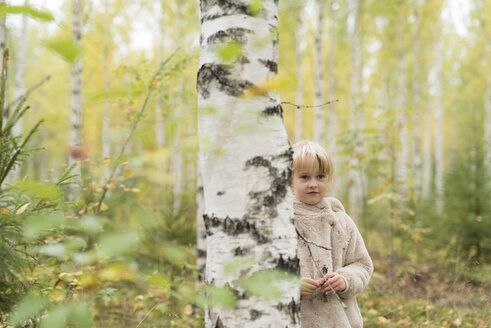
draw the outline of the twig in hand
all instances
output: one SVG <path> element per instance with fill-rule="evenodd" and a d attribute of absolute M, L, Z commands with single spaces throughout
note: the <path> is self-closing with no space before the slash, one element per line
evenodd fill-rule
<path fill-rule="evenodd" d="M 18 97 L 13 101 L 7 105 L 6 109 L 7 111 L 13 106 L 17 103 L 23 98 L 27 98 L 28 94 L 29 95 L 35 90 L 43 85 L 43 84 L 51 79 L 51 76 L 47 75 L 40 81 L 27 90 L 25 94 Z"/>
<path fill-rule="evenodd" d="M 308 244 L 310 244 L 320 248 L 322 248 L 329 251 L 333 249 L 330 247 L 323 246 L 315 242 L 308 240 L 301 234 L 300 233 L 297 229 L 295 229 L 297 233 L 300 237 L 302 240 Z"/>
<path fill-rule="evenodd" d="M 333 101 L 329 101 L 325 103 L 318 105 L 300 105 L 289 102 L 281 102 L 281 104 L 285 104 L 294 106 L 298 108 L 309 108 L 322 107 L 331 104 L 335 102 L 339 102 L 339 100 L 337 99 Z"/>
<path fill-rule="evenodd" d="M 116 160 L 116 164 L 113 169 L 109 177 L 104 184 L 102 194 L 98 202 L 97 208 L 95 212 L 96 216 L 100 211 L 101 206 L 106 194 L 108 189 L 108 185 L 112 180 L 116 174 L 117 170 L 119 166 L 119 161 L 123 154 L 137 126 L 141 119 L 146 108 L 152 92 L 154 88 L 154 84 L 155 80 L 167 63 L 169 62 L 179 49 L 173 53 L 163 62 L 161 64 L 159 68 L 154 75 L 150 81 L 145 99 L 140 111 L 133 125 L 127 138 L 123 144 L 121 148 L 120 152 Z"/>

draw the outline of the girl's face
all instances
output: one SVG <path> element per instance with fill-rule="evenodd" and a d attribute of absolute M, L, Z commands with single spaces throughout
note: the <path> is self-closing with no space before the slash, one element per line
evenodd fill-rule
<path fill-rule="evenodd" d="M 328 180 L 326 175 L 320 172 L 318 166 L 310 170 L 304 171 L 294 172 L 293 177 L 293 182 L 292 184 L 293 190 L 297 198 L 302 202 L 310 205 L 314 205 L 320 202 L 324 197 L 327 191 L 328 187 Z"/>

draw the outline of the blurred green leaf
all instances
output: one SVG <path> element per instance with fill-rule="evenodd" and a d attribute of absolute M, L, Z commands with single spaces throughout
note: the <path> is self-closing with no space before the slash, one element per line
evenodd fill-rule
<path fill-rule="evenodd" d="M 53 257 L 57 257 L 57 258 L 61 259 L 65 256 L 66 252 L 66 246 L 60 243 L 53 243 L 43 246 L 39 247 L 39 253 L 42 254 Z"/>
<path fill-rule="evenodd" d="M 281 295 L 281 291 L 277 285 L 282 281 L 294 281 L 299 279 L 295 276 L 287 273 L 283 271 L 277 270 L 262 270 L 254 272 L 251 276 L 240 281 L 240 286 L 252 295 L 266 299 L 278 299 Z"/>
<path fill-rule="evenodd" d="M 42 21 L 49 22 L 54 20 L 53 15 L 49 11 L 45 10 L 39 10 L 27 5 L 19 6 L 6 5 L 2 5 L 0 8 L 0 17 L 2 18 L 9 14 L 23 14 Z"/>
<path fill-rule="evenodd" d="M 112 233 L 103 235 L 98 242 L 97 255 L 100 257 L 121 255 L 129 252 L 134 251 L 138 243 L 139 239 L 138 233 L 131 231 L 126 231 L 128 232 Z"/>
<path fill-rule="evenodd" d="M 185 248 L 181 246 L 168 243 L 164 245 L 163 246 L 163 253 L 169 261 L 175 264 L 181 264 L 187 261 L 188 260 L 188 256 Z"/>
<path fill-rule="evenodd" d="M 228 286 L 221 288 L 213 286 L 207 286 L 207 293 L 210 306 L 219 305 L 230 308 L 234 308 L 237 302 L 237 297 L 231 288 L 227 287 Z"/>
<path fill-rule="evenodd" d="M 79 226 L 82 231 L 82 232 L 93 235 L 102 232 L 102 224 L 98 218 L 93 216 L 87 216 L 77 220 Z"/>
<path fill-rule="evenodd" d="M 154 274 L 154 275 L 147 277 L 146 282 L 150 285 L 152 286 L 161 288 L 166 289 L 170 286 L 171 282 L 169 277 L 161 274 Z"/>
<path fill-rule="evenodd" d="M 219 57 L 226 63 L 233 63 L 239 59 L 242 54 L 242 45 L 243 44 L 238 41 L 235 40 L 228 42 L 219 45 L 216 50 Z"/>
<path fill-rule="evenodd" d="M 42 319 L 41 324 L 41 328 L 62 328 L 66 327 L 67 323 L 67 317 L 69 313 L 69 308 L 64 306 L 58 306 L 49 312 L 47 316 Z"/>
<path fill-rule="evenodd" d="M 62 194 L 57 186 L 49 184 L 45 184 L 37 182 L 30 180 L 24 180 L 16 184 L 14 188 L 18 190 L 22 191 L 42 199 L 47 199 L 52 201 L 56 201 L 62 199 Z"/>
<path fill-rule="evenodd" d="M 23 322 L 33 317 L 38 314 L 48 306 L 50 300 L 46 297 L 38 296 L 27 296 L 15 306 L 15 307 L 10 318 L 10 322 L 15 325 L 19 325 Z"/>
<path fill-rule="evenodd" d="M 36 239 L 40 237 L 50 229 L 57 228 L 61 228 L 63 225 L 63 214 L 60 212 L 53 212 L 53 213 L 37 215 L 29 216 L 24 222 L 23 228 L 24 236 L 28 239 Z"/>
<path fill-rule="evenodd" d="M 259 14 L 262 10 L 263 6 L 263 0 L 254 0 L 248 5 L 248 9 L 251 14 L 251 15 L 255 16 Z"/>
<path fill-rule="evenodd" d="M 69 310 L 69 318 L 71 323 L 75 324 L 76 327 L 82 327 L 80 328 L 91 327 L 92 325 L 92 315 L 89 309 L 87 304 L 84 302 L 81 303 L 72 305 Z"/>
<path fill-rule="evenodd" d="M 81 46 L 76 44 L 73 39 L 69 38 L 62 38 L 58 37 L 44 41 L 45 46 L 49 49 L 55 52 L 61 56 L 64 60 L 70 63 L 73 63 L 81 53 Z"/>
<path fill-rule="evenodd" d="M 250 257 L 239 257 L 241 258 L 234 259 L 232 262 L 225 264 L 224 268 L 224 272 L 228 274 L 233 273 L 237 271 L 243 270 L 243 269 L 252 267 L 253 265 L 257 263 L 257 262 L 254 258 Z"/>

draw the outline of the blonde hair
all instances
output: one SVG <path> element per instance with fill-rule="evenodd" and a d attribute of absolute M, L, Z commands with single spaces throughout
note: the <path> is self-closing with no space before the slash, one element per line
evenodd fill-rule
<path fill-rule="evenodd" d="M 315 142 L 307 140 L 303 140 L 293 144 L 293 164 L 294 172 L 309 171 L 314 170 L 318 168 L 320 172 L 326 176 L 329 183 L 333 180 L 334 168 L 330 157 L 327 151 L 322 146 Z"/>

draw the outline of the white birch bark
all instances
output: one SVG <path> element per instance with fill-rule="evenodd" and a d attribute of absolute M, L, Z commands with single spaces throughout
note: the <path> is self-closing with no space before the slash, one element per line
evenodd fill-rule
<path fill-rule="evenodd" d="M 317 6 L 316 27 L 314 38 L 315 47 L 314 48 L 314 105 L 318 106 L 325 102 L 324 91 L 324 67 L 323 44 L 324 14 L 325 4 L 325 0 L 317 0 L 316 3 Z M 314 107 L 314 140 L 324 146 L 325 126 L 325 107 Z"/>
<path fill-rule="evenodd" d="M 397 160 L 396 165 L 396 180 L 399 185 L 399 192 L 401 199 L 399 202 L 399 206 L 404 206 L 405 200 L 407 197 L 407 172 L 409 152 L 407 120 L 407 76 L 406 57 L 404 43 L 404 35 L 403 28 L 405 23 L 402 15 L 399 17 L 397 37 L 398 41 L 397 48 L 398 63 L 397 64 L 397 93 L 395 106 L 397 111 L 397 121 L 399 145 L 396 156 Z"/>
<path fill-rule="evenodd" d="M 305 37 L 305 30 L 303 20 L 303 12 L 302 8 L 298 8 L 297 18 L 296 41 L 296 62 L 297 80 L 296 99 L 296 103 L 298 106 L 296 109 L 296 140 L 298 141 L 303 139 L 303 110 L 301 106 L 303 105 L 303 54 L 306 46 Z"/>
<path fill-rule="evenodd" d="M 328 101 L 332 102 L 329 106 L 327 136 L 328 151 L 333 161 L 334 168 L 337 168 L 339 162 L 337 154 L 337 115 L 334 101 L 336 96 L 335 91 L 335 69 L 336 47 L 336 19 L 334 5 L 335 1 L 331 0 L 329 3 L 329 17 L 328 22 L 329 44 L 328 76 Z"/>
<path fill-rule="evenodd" d="M 362 150 L 361 145 L 363 141 L 361 136 L 362 130 L 361 122 L 362 116 L 360 100 L 361 89 L 362 51 L 359 26 L 360 0 L 356 0 L 352 2 L 353 8 L 353 26 L 352 30 L 353 36 L 351 56 L 351 70 L 350 93 L 350 114 L 351 118 L 350 125 L 351 130 L 354 134 L 353 149 L 350 160 L 349 182 L 349 210 L 350 216 L 356 219 L 360 217 L 363 200 L 363 175 L 361 171 L 358 156 Z"/>
<path fill-rule="evenodd" d="M 443 148 L 443 116 L 444 112 L 443 103 L 443 50 L 442 38 L 439 36 L 435 49 L 435 72 L 436 70 L 435 79 L 435 181 L 436 203 L 437 211 L 440 215 L 443 211 L 444 204 L 443 169 L 444 168 L 443 161 L 444 157 Z"/>
<path fill-rule="evenodd" d="M 197 281 L 200 282 L 204 281 L 204 277 L 206 265 L 206 233 L 205 224 L 203 218 L 205 212 L 204 205 L 204 198 L 203 183 L 202 179 L 201 172 L 198 172 L 197 185 L 196 194 L 197 216 L 197 273 L 198 271 Z"/>
<path fill-rule="evenodd" d="M 104 42 L 103 65 L 103 77 L 104 83 L 105 99 L 103 105 L 102 133 L 102 159 L 110 158 L 111 154 L 110 141 L 109 135 L 110 131 L 110 105 L 108 97 L 109 96 L 110 80 L 109 66 L 110 58 L 110 29 L 111 23 L 110 19 L 109 10 L 108 0 L 104 0 L 104 14 L 105 20 L 103 24 Z M 104 175 L 109 178 L 110 170 L 110 165 L 104 165 Z"/>
<path fill-rule="evenodd" d="M 76 152 L 81 153 L 81 148 L 83 143 L 82 134 L 82 109 L 82 54 L 81 53 L 71 66 L 72 80 L 72 97 L 70 121 L 70 131 L 69 140 L 71 150 L 69 154 L 69 165 L 79 161 L 79 157 Z M 72 10 L 73 14 L 72 21 L 72 32 L 75 43 L 81 46 L 82 30 L 82 0 L 72 0 Z M 72 201 L 77 195 L 78 191 L 71 189 L 68 196 Z M 80 164 L 72 171 L 75 174 L 81 174 Z"/>
<path fill-rule="evenodd" d="M 165 141 L 164 132 L 163 107 L 164 107 L 163 90 L 161 89 L 158 96 L 155 112 L 155 137 L 157 146 L 160 150 L 164 145 Z M 161 0 L 161 15 L 159 21 L 159 40 L 160 40 L 159 44 L 158 57 L 160 61 L 164 60 L 166 31 L 165 20 L 164 0 Z"/>
<path fill-rule="evenodd" d="M 414 56 L 413 71 L 413 155 L 412 157 L 413 161 L 412 165 L 414 170 L 414 195 L 418 200 L 421 196 L 422 182 L 422 174 L 421 143 L 421 122 L 420 118 L 421 112 L 421 94 L 420 61 L 420 49 L 419 45 L 420 31 L 420 20 L 417 12 L 415 15 L 413 42 L 413 52 Z"/>
<path fill-rule="evenodd" d="M 21 31 L 20 32 L 18 43 L 16 68 L 14 80 L 15 85 L 14 94 L 14 99 L 18 99 L 25 95 L 25 72 L 26 58 L 28 39 L 28 19 L 26 15 L 22 15 Z M 12 133 L 15 137 L 23 133 L 23 118 L 21 117 L 13 127 L 12 129 Z M 16 167 L 12 172 L 9 178 L 16 182 L 20 177 L 21 167 Z M 13 105 L 12 110 L 16 109 L 18 102 Z M 29 1 L 26 0 L 24 4 L 29 6 Z"/>
<path fill-rule="evenodd" d="M 238 295 L 237 305 L 232 309 L 215 306 L 209 308 L 206 314 L 205 327 L 299 327 L 299 289 L 295 283 L 283 281 L 281 285 L 282 296 L 278 299 L 268 300 L 250 294 L 240 285 L 246 277 L 259 270 L 277 268 L 286 269 L 298 275 L 299 269 L 296 254 L 297 239 L 292 221 L 293 215 L 291 186 L 291 151 L 282 119 L 282 110 L 278 95 L 270 92 L 249 97 L 241 97 L 248 86 L 258 86 L 276 75 L 278 64 L 278 15 L 277 0 L 263 0 L 261 13 L 256 17 L 251 14 L 248 6 L 252 1 L 234 1 L 226 2 L 201 0 L 201 51 L 198 75 L 198 104 L 200 111 L 198 126 L 200 140 L 208 140 L 212 146 L 210 151 L 201 144 L 199 165 L 203 179 L 205 206 L 204 220 L 207 232 L 207 254 L 205 279 L 208 284 L 228 288 Z M 232 63 L 224 63 L 215 50 L 217 45 L 233 40 L 242 42 L 242 54 L 238 60 Z M 224 266 L 242 256 L 255 258 L 255 263 L 242 271 L 225 274 Z M 220 112 L 226 111 L 228 115 L 224 119 L 204 113 L 206 108 L 214 108 Z M 217 149 L 224 155 L 217 155 Z"/>
<path fill-rule="evenodd" d="M 432 151 L 432 124 L 433 118 L 432 112 L 433 106 L 431 100 L 426 107 L 425 112 L 423 132 L 423 153 L 422 176 L 422 198 L 425 200 L 429 199 L 431 191 L 431 183 L 432 179 L 431 174 L 432 158 L 433 160 Z"/>
<path fill-rule="evenodd" d="M 178 122 L 177 129 L 174 141 L 175 149 L 177 149 L 172 158 L 172 171 L 175 178 L 173 189 L 173 208 L 175 213 L 181 206 L 182 200 L 182 193 L 184 185 L 183 176 L 183 154 L 180 148 L 183 120 L 184 115 L 183 114 L 184 106 L 183 102 L 184 86 L 185 81 L 181 78 L 178 83 L 179 83 L 176 105 L 174 110 L 175 118 Z M 178 1 L 177 6 L 176 20 L 177 38 L 183 38 L 182 27 L 182 3 Z M 177 39 L 175 43 L 179 43 Z"/>

